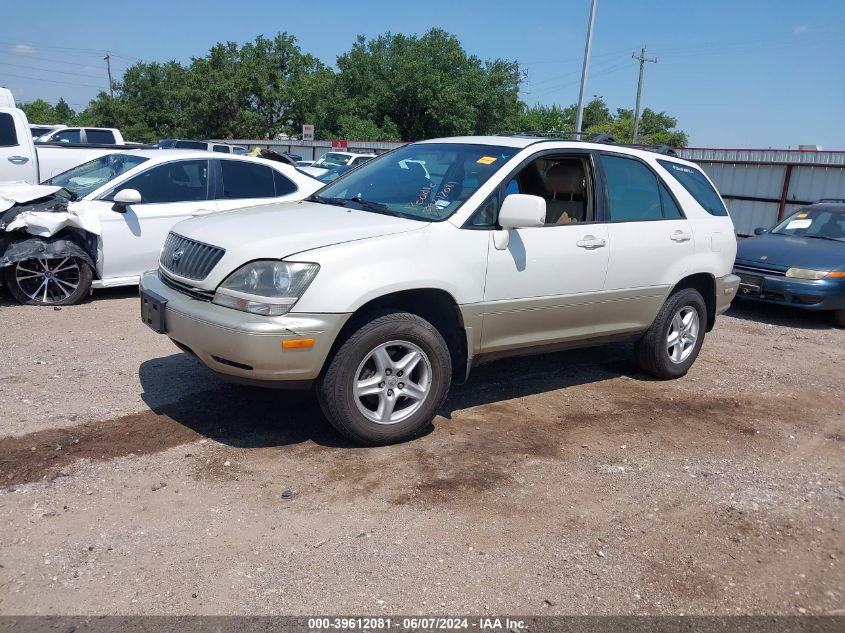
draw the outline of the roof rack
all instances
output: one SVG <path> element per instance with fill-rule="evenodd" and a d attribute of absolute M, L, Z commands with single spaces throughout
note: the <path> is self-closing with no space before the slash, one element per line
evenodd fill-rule
<path fill-rule="evenodd" d="M 505 132 L 496 135 L 499 136 L 510 136 L 540 138 L 547 140 L 576 141 L 616 145 L 649 151 L 670 156 L 676 156 L 678 155 L 673 148 L 667 145 L 655 145 L 619 143 L 612 134 L 606 133 L 567 131 L 561 131 L 553 130 L 548 131 Z"/>

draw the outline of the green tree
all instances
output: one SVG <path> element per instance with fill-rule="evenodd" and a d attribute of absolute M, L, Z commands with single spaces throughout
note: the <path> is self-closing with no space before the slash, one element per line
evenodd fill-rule
<path fill-rule="evenodd" d="M 664 112 L 658 113 L 646 107 L 641 114 L 637 142 L 649 145 L 666 145 L 674 147 L 684 146 L 688 143 L 688 138 L 685 132 L 676 129 L 677 119 Z M 620 108 L 611 120 L 589 127 L 587 131 L 598 133 L 602 132 L 609 133 L 620 142 L 632 142 L 634 122 L 633 110 Z"/>
<path fill-rule="evenodd" d="M 18 107 L 24 111 L 30 123 L 41 124 L 48 124 L 57 123 L 55 109 L 47 102 L 42 99 L 38 99 L 28 103 L 19 103 Z"/>
<path fill-rule="evenodd" d="M 74 111 L 62 97 L 61 97 L 54 108 L 54 115 L 55 113 L 57 123 L 68 124 L 72 122 L 76 115 Z"/>
<path fill-rule="evenodd" d="M 519 76 L 517 63 L 500 60 L 482 62 L 479 58 L 466 54 L 456 37 L 440 29 L 432 29 L 420 37 L 388 33 L 370 40 L 360 35 L 350 51 L 338 57 L 336 101 L 344 106 L 345 114 L 376 122 L 381 128 L 385 120 L 393 121 L 401 139 L 410 140 L 464 134 L 482 134 L 500 131 L 504 123 L 518 115 L 521 106 L 518 98 Z"/>

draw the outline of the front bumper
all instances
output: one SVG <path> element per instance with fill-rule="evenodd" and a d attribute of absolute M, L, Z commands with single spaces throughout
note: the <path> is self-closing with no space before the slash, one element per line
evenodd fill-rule
<path fill-rule="evenodd" d="M 740 283 L 740 278 L 733 274 L 729 274 L 716 279 L 716 315 L 722 314 L 728 310 L 737 293 Z"/>
<path fill-rule="evenodd" d="M 167 336 L 181 348 L 194 354 L 213 371 L 235 382 L 259 383 L 265 386 L 283 386 L 287 382 L 305 385 L 317 377 L 340 330 L 350 314 L 314 314 L 292 313 L 277 317 L 268 317 L 242 312 L 188 296 L 164 284 L 156 271 L 149 271 L 140 276 L 140 291 L 150 291 L 168 300 L 164 312 L 164 327 Z M 284 340 L 311 338 L 315 340 L 313 347 L 298 349 L 282 349 Z"/>
<path fill-rule="evenodd" d="M 738 268 L 733 271 L 743 279 L 737 294 L 738 298 L 790 306 L 811 310 L 845 310 L 845 279 L 804 280 L 786 277 L 781 275 L 759 274 L 756 270 L 753 274 Z"/>

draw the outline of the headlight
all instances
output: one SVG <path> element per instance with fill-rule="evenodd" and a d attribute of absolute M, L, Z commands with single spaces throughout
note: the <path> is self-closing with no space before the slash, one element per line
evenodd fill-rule
<path fill-rule="evenodd" d="M 319 265 L 315 263 L 289 262 L 273 260 L 260 260 L 246 264 L 227 277 L 217 289 L 212 303 L 251 313 L 268 316 L 279 316 L 289 312 L 313 280 L 319 269 Z"/>
<path fill-rule="evenodd" d="M 798 268 L 790 268 L 785 273 L 786 277 L 809 280 L 816 280 L 821 279 L 828 275 L 830 271 L 821 271 Z"/>

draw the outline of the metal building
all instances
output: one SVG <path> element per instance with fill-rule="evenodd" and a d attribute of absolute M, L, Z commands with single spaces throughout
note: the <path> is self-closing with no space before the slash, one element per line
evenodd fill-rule
<path fill-rule="evenodd" d="M 756 227 L 770 227 L 799 207 L 826 198 L 845 199 L 845 151 L 725 149 L 703 148 L 677 148 L 676 152 L 681 157 L 698 163 L 715 183 L 728 207 L 738 235 L 750 235 Z"/>

